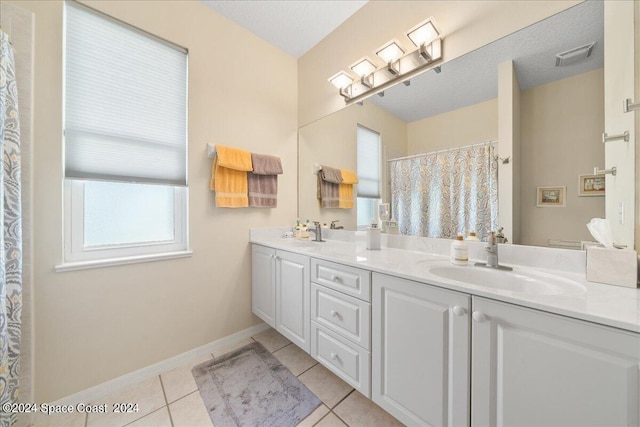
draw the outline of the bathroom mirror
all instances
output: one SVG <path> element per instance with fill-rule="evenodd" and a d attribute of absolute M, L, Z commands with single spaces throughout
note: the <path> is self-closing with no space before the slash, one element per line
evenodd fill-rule
<path fill-rule="evenodd" d="M 376 95 L 366 100 L 363 105 L 352 105 L 299 129 L 299 217 L 328 223 L 335 220 L 346 229 L 355 229 L 358 225 L 356 209 L 328 209 L 319 207 L 316 191 L 317 177 L 313 172 L 316 164 L 356 170 L 356 130 L 358 125 L 379 132 L 381 140 L 382 173 L 381 202 L 391 202 L 388 160 L 401 157 L 448 150 L 498 139 L 498 66 L 506 61 L 513 61 L 520 88 L 520 163 L 516 172 L 520 178 L 520 205 L 513 208 L 520 216 L 520 230 L 511 243 L 580 249 L 581 242 L 592 240 L 586 226 L 591 218 L 605 216 L 605 196 L 585 196 L 578 186 L 597 166 L 604 165 L 604 147 L 600 140 L 604 127 L 604 8 L 602 2 L 585 2 L 442 65 L 437 73 L 433 69 L 411 79 L 409 86 L 399 84 L 385 91 L 383 98 Z M 565 187 L 565 206 L 541 206 L 537 201 L 539 187 Z M 589 56 L 582 60 L 568 56 L 565 66 L 556 67 L 556 55 L 595 42 Z M 367 206 L 366 200 L 359 207 L 376 212 L 377 206 Z M 499 161 L 498 171 L 515 165 Z M 442 44 L 446 50 L 446 33 Z M 398 213 L 392 204 L 392 215 Z"/>

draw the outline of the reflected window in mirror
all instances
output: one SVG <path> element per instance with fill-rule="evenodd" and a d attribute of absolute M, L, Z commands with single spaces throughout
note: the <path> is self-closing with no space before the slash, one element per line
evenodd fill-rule
<path fill-rule="evenodd" d="M 357 124 L 357 173 L 359 182 L 357 186 L 357 223 L 358 227 L 365 227 L 370 224 L 372 219 L 377 219 L 377 207 L 380 201 L 381 195 L 381 140 L 380 133 Z"/>

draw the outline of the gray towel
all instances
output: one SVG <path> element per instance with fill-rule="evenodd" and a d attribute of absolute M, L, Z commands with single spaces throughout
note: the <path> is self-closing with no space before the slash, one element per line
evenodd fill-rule
<path fill-rule="evenodd" d="M 282 163 L 280 157 L 251 153 L 253 172 L 248 173 L 248 195 L 250 207 L 266 207 L 273 208 L 277 207 L 277 175 L 283 173 Z"/>
<path fill-rule="evenodd" d="M 318 173 L 321 174 L 323 180 L 330 183 L 338 184 L 342 183 L 343 179 L 342 180 L 342 175 L 339 169 L 337 169 L 325 166 L 322 166 L 322 170 Z"/>
<path fill-rule="evenodd" d="M 323 179 L 319 172 L 317 179 L 317 195 L 319 200 L 320 198 L 321 207 L 326 208 L 339 208 L 339 184 L 328 182 Z"/>
<path fill-rule="evenodd" d="M 260 175 L 275 175 L 283 173 L 282 163 L 280 158 L 273 156 L 253 153 L 251 154 L 253 170 L 253 174 Z"/>
<path fill-rule="evenodd" d="M 259 175 L 250 172 L 248 175 L 248 199 L 249 207 L 264 207 L 273 208 L 277 207 L 277 190 L 278 184 L 277 179 L 277 175 Z"/>

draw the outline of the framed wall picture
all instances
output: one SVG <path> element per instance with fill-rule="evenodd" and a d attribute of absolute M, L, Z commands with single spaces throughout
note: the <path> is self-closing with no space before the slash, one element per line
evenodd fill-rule
<path fill-rule="evenodd" d="M 588 174 L 583 175 L 579 175 L 579 187 L 578 196 L 584 197 L 585 196 L 605 196 L 605 174 L 596 175 Z"/>
<path fill-rule="evenodd" d="M 555 186 L 553 187 L 537 187 L 537 207 L 566 207 L 566 186 Z"/>

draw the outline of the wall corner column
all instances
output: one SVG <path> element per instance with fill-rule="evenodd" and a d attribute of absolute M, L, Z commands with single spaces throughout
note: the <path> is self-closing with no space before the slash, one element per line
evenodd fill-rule
<path fill-rule="evenodd" d="M 498 227 L 504 227 L 504 232 L 509 242 L 516 244 L 520 243 L 520 166 L 521 162 L 520 155 L 520 89 L 514 67 L 513 61 L 507 61 L 499 64 L 498 81 L 498 156 L 503 159 L 510 158 L 510 162 L 506 164 L 498 163 L 498 197 L 499 201 L 498 214 Z"/>

